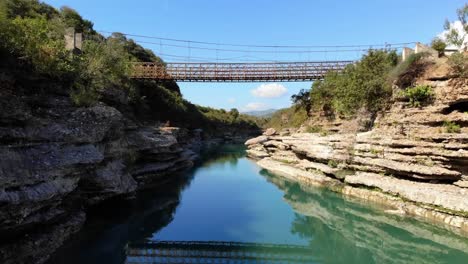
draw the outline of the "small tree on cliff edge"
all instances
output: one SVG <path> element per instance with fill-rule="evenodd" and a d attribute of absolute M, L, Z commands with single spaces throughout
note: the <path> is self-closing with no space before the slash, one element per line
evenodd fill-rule
<path fill-rule="evenodd" d="M 233 120 L 236 120 L 239 116 L 239 112 L 236 108 L 232 108 L 229 113 L 230 113 L 230 114 L 233 118 Z"/>
<path fill-rule="evenodd" d="M 444 55 L 444 51 L 445 51 L 447 45 L 446 44 L 443 40 L 439 38 L 436 38 L 432 40 L 431 47 L 438 52 L 438 56 L 441 57 Z"/>
<path fill-rule="evenodd" d="M 310 90 L 301 89 L 298 94 L 295 94 L 291 96 L 291 99 L 294 105 L 298 106 L 306 110 L 307 115 L 311 114 L 309 113 L 311 109 L 310 92 Z"/>
<path fill-rule="evenodd" d="M 466 51 L 468 47 L 467 38 L 468 40 L 468 4 L 466 4 L 461 8 L 457 10 L 457 14 L 458 20 L 452 23 L 446 19 L 444 27 L 447 32 L 445 33 L 445 37 L 448 44 L 451 44 Z M 454 24 L 459 22 L 461 24 L 461 28 L 457 28 Z"/>

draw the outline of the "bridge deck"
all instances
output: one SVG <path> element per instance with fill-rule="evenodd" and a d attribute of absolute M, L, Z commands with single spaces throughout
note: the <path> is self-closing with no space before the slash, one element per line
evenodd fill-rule
<path fill-rule="evenodd" d="M 169 63 L 165 64 L 150 62 L 140 62 L 134 64 L 132 78 L 141 79 L 170 80 L 189 82 L 244 82 L 267 81 L 309 81 L 322 79 L 327 72 L 332 71 L 341 71 L 349 64 L 353 64 L 353 61 L 322 61 L 318 62 L 286 62 L 264 63 Z"/>
<path fill-rule="evenodd" d="M 270 244 L 230 242 L 208 241 L 157 241 L 145 243 L 133 244 L 128 246 L 126 251 L 127 255 L 126 264 L 141 263 L 311 263 L 315 260 L 309 247 L 294 245 Z"/>

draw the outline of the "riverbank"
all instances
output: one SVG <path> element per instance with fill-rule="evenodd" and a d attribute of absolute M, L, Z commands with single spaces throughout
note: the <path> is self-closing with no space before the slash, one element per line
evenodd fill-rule
<path fill-rule="evenodd" d="M 262 136 L 246 141 L 248 157 L 256 159 L 261 167 L 294 180 L 327 187 L 339 193 L 389 205 L 394 208 L 390 212 L 417 216 L 449 226 L 468 234 L 468 142 L 468 79 L 454 76 L 447 64 L 447 58 L 427 58 L 423 68 L 413 80 L 413 87 L 424 87 L 428 89 L 426 101 L 417 106 L 402 95 L 402 88 L 394 85 L 393 97 L 389 99 L 389 106 L 375 116 L 364 111 L 354 118 L 329 117 L 323 112 L 314 113 L 299 129 L 267 130 Z"/>
<path fill-rule="evenodd" d="M 391 206 L 391 213 L 413 215 L 444 224 L 468 234 L 468 203 L 466 199 L 468 190 L 459 178 L 463 171 L 456 170 L 455 165 L 450 169 L 437 164 L 420 164 L 417 160 L 425 161 L 430 158 L 439 161 L 458 163 L 466 152 L 464 144 L 458 144 L 459 149 L 450 149 L 453 145 L 445 142 L 433 143 L 431 148 L 422 148 L 420 143 L 402 140 L 398 141 L 390 138 L 382 138 L 372 132 L 349 134 L 321 135 L 317 133 L 297 133 L 286 136 L 272 135 L 265 135 L 246 141 L 248 156 L 257 160 L 257 164 L 263 168 L 276 174 L 284 176 L 291 180 L 302 182 L 317 186 L 323 186 L 340 193 Z M 453 176 L 455 180 L 446 180 Z M 438 177 L 443 180 L 437 181 Z"/>

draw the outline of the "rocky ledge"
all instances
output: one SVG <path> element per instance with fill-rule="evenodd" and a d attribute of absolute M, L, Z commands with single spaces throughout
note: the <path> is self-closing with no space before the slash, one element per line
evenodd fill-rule
<path fill-rule="evenodd" d="M 174 178 L 175 173 L 191 167 L 202 144 L 218 144 L 224 142 L 245 141 L 246 136 L 258 133 L 247 129 L 238 132 L 227 129 L 215 130 L 205 134 L 201 129 L 191 129 L 168 127 L 170 123 L 159 119 L 150 105 L 157 104 L 152 91 L 142 88 L 136 93 L 144 98 L 149 97 L 142 106 L 128 99 L 130 91 L 119 87 L 109 87 L 94 106 L 81 107 L 72 102 L 70 95 L 72 83 L 30 73 L 27 69 L 8 67 L 0 67 L 0 171 L 0 263 L 42 263 L 47 260 L 48 256 L 83 225 L 89 208 L 100 203 L 112 204 L 135 198 L 135 191 L 161 186 Z"/>
<path fill-rule="evenodd" d="M 92 107 L 84 108 L 75 107 L 67 96 L 51 96 L 47 98 L 35 98 L 31 97 L 16 101 L 17 97 L 0 97 L 0 238 L 0 263 L 41 263 L 72 234 L 78 231 L 86 219 L 86 208 L 109 199 L 131 199 L 137 190 L 160 184 L 170 179 L 171 173 L 191 167 L 201 143 L 201 131 L 134 123 L 114 108 L 102 103 Z"/>
<path fill-rule="evenodd" d="M 468 127 L 468 83 L 467 79 L 434 78 L 426 76 L 417 82 L 432 86 L 435 94 L 433 102 L 429 105 L 416 108 L 410 106 L 408 102 L 396 100 L 389 109 L 376 117 L 371 130 L 356 126 L 354 130 L 349 129 L 351 123 L 358 124 L 360 120 L 334 120 L 316 119 L 308 126 L 319 124 L 322 131 L 318 133 L 308 133 L 286 130 L 280 132 L 270 129 L 261 136 L 246 141 L 248 155 L 257 160 L 260 166 L 275 173 L 294 180 L 327 187 L 338 192 L 376 202 L 388 204 L 395 208 L 389 212 L 419 216 L 446 224 L 468 234 Z M 447 123 L 459 125 L 459 131 L 454 132 L 445 127 Z M 305 131 L 304 127 L 298 131 Z"/>

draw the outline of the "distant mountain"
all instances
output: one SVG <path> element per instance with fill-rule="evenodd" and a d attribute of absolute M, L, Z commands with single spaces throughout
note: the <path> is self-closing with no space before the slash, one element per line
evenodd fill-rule
<path fill-rule="evenodd" d="M 268 110 L 251 111 L 243 112 L 243 114 L 259 117 L 270 117 L 278 110 L 276 109 L 266 109 Z"/>

